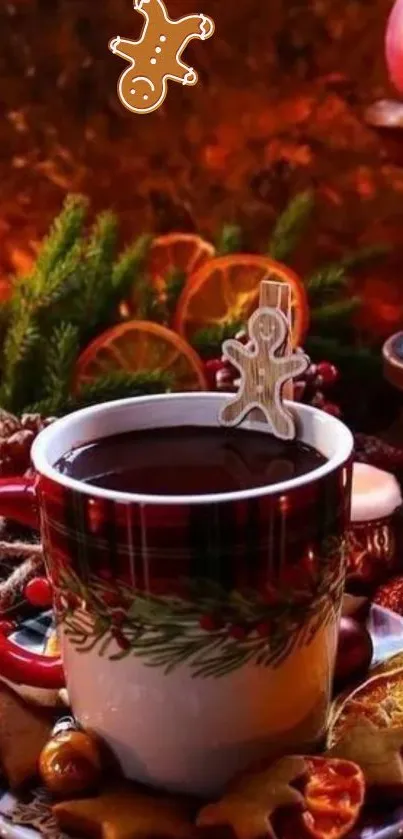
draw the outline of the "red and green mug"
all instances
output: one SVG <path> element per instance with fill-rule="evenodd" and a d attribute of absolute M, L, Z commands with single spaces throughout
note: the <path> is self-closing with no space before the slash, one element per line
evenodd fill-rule
<path fill-rule="evenodd" d="M 241 492 L 180 497 L 140 496 L 95 487 L 59 473 L 54 464 L 76 445 L 134 429 L 200 425 L 215 426 L 227 395 L 199 393 L 144 397 L 95 406 L 60 419 L 43 431 L 34 442 L 32 457 L 36 475 L 33 481 L 3 481 L 0 493 L 0 513 L 30 524 L 39 521 L 48 574 L 51 581 L 63 662 L 22 650 L 3 636 L 0 646 L 0 671 L 5 677 L 26 684 L 54 688 L 66 681 L 73 712 L 82 724 L 98 732 L 111 745 L 128 777 L 174 790 L 203 794 L 216 793 L 237 770 L 260 755 L 309 748 L 323 736 L 331 689 L 345 568 L 345 537 L 350 508 L 352 435 L 339 420 L 311 407 L 292 403 L 300 439 L 318 449 L 328 459 L 319 468 L 291 481 Z M 266 425 L 253 425 L 266 434 Z"/>

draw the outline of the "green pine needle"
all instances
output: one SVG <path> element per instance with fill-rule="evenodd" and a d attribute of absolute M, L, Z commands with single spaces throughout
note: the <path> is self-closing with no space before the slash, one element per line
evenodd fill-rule
<path fill-rule="evenodd" d="M 68 398 L 63 407 L 63 414 L 93 404 L 129 397 L 169 392 L 172 387 L 172 379 L 170 375 L 159 370 L 153 371 L 144 370 L 133 373 L 125 371 L 118 371 L 99 378 L 94 381 L 84 385 L 77 394 Z"/>
<path fill-rule="evenodd" d="M 227 322 L 200 330 L 193 336 L 192 345 L 203 359 L 216 357 L 221 355 L 223 342 L 229 338 L 233 338 L 243 326 L 243 322 Z"/>
<path fill-rule="evenodd" d="M 380 243 L 378 244 L 366 246 L 351 252 L 346 255 L 341 259 L 340 264 L 346 269 L 356 268 L 371 262 L 381 259 L 386 256 L 391 252 L 391 246 L 385 243 Z"/>
<path fill-rule="evenodd" d="M 312 191 L 306 191 L 296 195 L 290 202 L 284 211 L 280 216 L 272 232 L 268 248 L 268 254 L 274 259 L 280 262 L 287 262 L 294 252 L 303 234 L 312 215 L 314 207 L 314 197 Z"/>
<path fill-rule="evenodd" d="M 61 214 L 56 218 L 49 235 L 45 240 L 36 264 L 35 271 L 36 276 L 45 280 L 65 257 L 81 235 L 82 229 L 86 214 L 88 202 L 84 197 L 72 195 L 67 197 Z M 43 286 L 39 281 L 37 290 L 40 295 Z"/>
<path fill-rule="evenodd" d="M 221 230 L 216 242 L 216 250 L 217 256 L 223 256 L 232 254 L 241 251 L 242 247 L 242 231 L 239 226 L 227 224 Z"/>
<path fill-rule="evenodd" d="M 147 258 L 153 239 L 151 235 L 144 235 L 139 237 L 136 241 L 123 252 L 114 266 L 112 274 L 112 286 L 115 303 L 128 297 L 132 291 L 134 291 L 144 273 Z"/>
<path fill-rule="evenodd" d="M 345 287 L 347 283 L 347 278 L 344 266 L 339 263 L 331 263 L 317 270 L 310 276 L 306 279 L 305 283 L 309 296 L 323 295 L 337 291 Z"/>
<path fill-rule="evenodd" d="M 49 413 L 53 415 L 59 412 L 60 407 L 66 399 L 70 389 L 74 367 L 79 349 L 79 329 L 70 323 L 63 323 L 56 327 L 51 335 L 46 358 L 44 384 L 45 399 L 50 402 Z"/>
<path fill-rule="evenodd" d="M 311 311 L 311 322 L 314 329 L 323 328 L 332 328 L 341 321 L 348 321 L 349 317 L 358 309 L 362 302 L 359 297 L 354 297 L 337 301 L 316 308 Z"/>
<path fill-rule="evenodd" d="M 341 373 L 351 379 L 356 378 L 362 381 L 381 378 L 382 372 L 382 354 L 367 347 L 361 347 L 342 342 L 338 337 L 329 338 L 318 335 L 312 335 L 307 338 L 305 348 L 310 358 L 315 362 L 319 362 L 325 359 L 333 363 L 340 369 Z"/>

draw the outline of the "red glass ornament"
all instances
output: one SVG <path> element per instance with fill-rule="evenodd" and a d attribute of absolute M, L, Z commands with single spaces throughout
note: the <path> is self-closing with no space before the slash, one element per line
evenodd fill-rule
<path fill-rule="evenodd" d="M 26 586 L 24 592 L 25 597 L 31 605 L 40 608 L 48 608 L 52 605 L 53 597 L 53 592 L 51 582 L 45 577 L 37 577 L 29 581 Z"/>
<path fill-rule="evenodd" d="M 335 682 L 338 688 L 342 687 L 349 682 L 358 679 L 366 673 L 370 665 L 373 654 L 373 647 L 371 637 L 365 626 L 354 619 L 350 617 L 342 617 L 340 624 L 338 646 L 335 671 Z"/>
<path fill-rule="evenodd" d="M 400 93 L 403 93 L 403 48 L 402 37 L 403 15 L 403 0 L 397 0 L 390 14 L 387 28 L 385 41 L 386 59 L 390 78 Z"/>

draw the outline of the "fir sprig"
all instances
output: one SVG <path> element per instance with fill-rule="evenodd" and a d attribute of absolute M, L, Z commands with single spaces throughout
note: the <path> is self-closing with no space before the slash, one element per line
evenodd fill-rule
<path fill-rule="evenodd" d="M 223 256 L 242 251 L 242 230 L 238 225 L 230 224 L 226 224 L 221 230 L 215 244 L 216 248 L 216 252 L 218 256 Z"/>
<path fill-rule="evenodd" d="M 212 358 L 221 355 L 221 351 L 222 343 L 229 338 L 233 338 L 243 327 L 242 321 L 228 321 L 221 324 L 214 325 L 197 331 L 193 337 L 192 344 L 196 351 L 205 359 Z"/>
<path fill-rule="evenodd" d="M 78 196 L 69 196 L 44 243 L 31 275 L 15 281 L 12 303 L 2 308 L 3 341 L 0 398 L 2 406 L 12 411 L 21 412 L 31 406 L 44 413 L 62 413 L 71 409 L 72 404 L 86 404 L 136 393 L 160 392 L 172 386 L 169 378 L 158 371 L 120 372 L 97 380 L 73 398 L 71 392 L 75 363 L 78 354 L 94 336 L 119 319 L 119 305 L 143 279 L 146 259 L 152 238 L 145 235 L 128 247 L 121 255 L 117 255 L 117 218 L 111 213 L 103 213 L 97 217 L 87 239 L 83 232 L 88 202 Z M 179 287 L 177 280 L 169 291 L 174 301 Z"/>
<path fill-rule="evenodd" d="M 55 327 L 51 336 L 45 366 L 44 389 L 44 397 L 48 404 L 47 414 L 56 415 L 61 411 L 68 397 L 72 382 L 74 368 L 79 346 L 79 332 L 77 327 L 70 323 L 64 323 Z"/>
<path fill-rule="evenodd" d="M 312 215 L 314 207 L 314 197 L 312 191 L 306 191 L 296 195 L 289 203 L 284 211 L 280 216 L 272 232 L 268 247 L 268 253 L 274 259 L 280 262 L 287 262 L 294 252 Z"/>

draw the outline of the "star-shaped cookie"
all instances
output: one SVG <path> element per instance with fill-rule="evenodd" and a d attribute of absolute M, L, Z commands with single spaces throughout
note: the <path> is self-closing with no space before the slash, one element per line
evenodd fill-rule
<path fill-rule="evenodd" d="M 403 786 L 403 761 L 401 753 L 403 746 L 403 727 L 393 728 L 379 728 L 369 719 L 363 716 L 346 728 L 341 738 L 327 753 L 329 757 L 340 757 L 354 762 L 360 766 L 364 774 L 368 786 L 388 787 Z"/>
<path fill-rule="evenodd" d="M 276 839 L 270 818 L 277 809 L 294 804 L 303 805 L 304 799 L 301 793 L 290 785 L 292 781 L 306 773 L 306 761 L 300 756 L 291 756 L 281 759 L 266 770 L 241 777 L 218 802 L 208 805 L 201 810 L 197 819 L 197 827 L 231 827 L 236 839 L 259 839 L 264 836 Z"/>
<path fill-rule="evenodd" d="M 164 839 L 191 839 L 195 829 L 192 820 L 192 805 L 182 798 L 168 797 L 159 797 L 140 791 L 138 785 L 123 781 L 121 784 L 106 789 L 96 797 L 69 801 L 57 804 L 51 809 L 61 829 L 86 837 L 100 837 L 100 839 L 153 839 L 153 837 L 164 837 Z"/>

